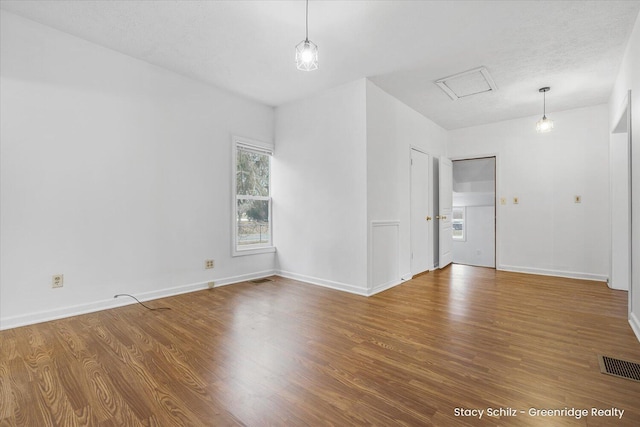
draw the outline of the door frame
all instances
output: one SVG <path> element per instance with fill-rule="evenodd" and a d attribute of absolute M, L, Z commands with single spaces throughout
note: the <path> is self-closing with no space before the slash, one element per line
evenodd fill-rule
<path fill-rule="evenodd" d="M 499 178 L 500 174 L 500 170 L 499 153 L 488 153 L 486 154 L 481 154 L 466 156 L 458 156 L 449 158 L 451 161 L 472 160 L 490 158 L 495 158 L 495 170 L 494 168 L 495 179 L 494 183 L 495 189 L 494 212 L 495 223 L 494 224 L 494 248 L 495 252 L 494 256 L 495 260 L 495 270 L 502 270 L 500 244 L 500 211 L 499 207 L 500 193 L 500 182 Z"/>
<path fill-rule="evenodd" d="M 626 230 L 628 234 L 626 256 L 628 264 L 627 272 L 628 278 L 627 288 L 623 290 L 631 291 L 632 275 L 632 232 L 631 228 L 632 210 L 631 171 L 632 163 L 631 154 L 630 121 L 630 108 L 629 103 L 630 95 L 628 92 L 621 106 L 619 115 L 612 128 L 609 136 L 610 151 L 612 145 L 619 144 L 624 144 L 624 148 L 627 158 L 627 168 L 626 173 L 628 206 Z M 610 175 L 610 218 L 611 222 L 610 227 L 611 238 L 609 250 L 609 275 L 608 286 L 614 289 L 624 289 L 620 287 L 614 287 L 615 283 L 613 281 L 614 272 L 613 241 L 619 237 L 614 234 L 613 220 L 616 207 L 613 202 L 613 180 Z M 631 311 L 632 300 L 630 297 L 628 307 L 629 311 Z"/>
<path fill-rule="evenodd" d="M 633 291 L 634 275 L 638 274 L 633 268 L 633 256 L 634 252 L 633 237 L 633 212 L 634 214 L 632 185 L 633 183 L 633 172 L 632 167 L 633 163 L 632 150 L 633 146 L 632 141 L 632 107 L 631 103 L 632 95 L 631 90 L 628 90 L 620 107 L 619 112 L 610 133 L 610 145 L 614 134 L 626 134 L 626 142 L 628 169 L 627 167 L 628 190 L 628 252 L 627 256 L 629 265 L 628 266 L 628 317 L 631 322 L 633 312 Z M 609 280 L 612 280 L 613 266 L 613 233 L 611 233 L 611 240 L 609 249 L 610 259 L 610 269 Z M 615 209 L 611 201 L 612 195 L 610 190 L 610 208 Z M 613 222 L 609 226 L 613 229 Z M 624 131 L 621 130 L 621 126 L 624 126 Z M 611 212 L 611 222 L 613 217 Z"/>

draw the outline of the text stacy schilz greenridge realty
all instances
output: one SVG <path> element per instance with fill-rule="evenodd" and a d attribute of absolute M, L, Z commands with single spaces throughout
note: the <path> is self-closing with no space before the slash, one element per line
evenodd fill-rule
<path fill-rule="evenodd" d="M 625 410 L 616 407 L 606 408 L 580 408 L 568 407 L 556 409 L 546 408 L 529 408 L 526 410 L 508 407 L 501 407 L 495 408 L 491 407 L 483 408 L 468 408 L 456 407 L 454 410 L 454 416 L 459 417 L 471 417 L 481 419 L 484 417 L 493 417 L 497 418 L 512 417 L 568 417 L 578 419 L 585 417 L 610 417 L 622 419 Z"/>

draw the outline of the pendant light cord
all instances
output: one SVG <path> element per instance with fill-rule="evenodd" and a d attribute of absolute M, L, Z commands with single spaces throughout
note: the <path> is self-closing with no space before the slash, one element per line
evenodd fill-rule
<path fill-rule="evenodd" d="M 543 93 L 543 117 L 547 118 L 546 117 L 546 89 Z"/>
<path fill-rule="evenodd" d="M 306 12 L 305 29 L 305 39 L 308 43 L 308 8 L 309 0 L 306 0 Z"/>

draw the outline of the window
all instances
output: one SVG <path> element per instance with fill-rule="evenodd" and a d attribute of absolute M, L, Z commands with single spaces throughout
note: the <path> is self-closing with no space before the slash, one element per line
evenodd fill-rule
<path fill-rule="evenodd" d="M 452 221 L 453 237 L 454 240 L 459 240 L 466 241 L 465 211 L 465 207 L 453 207 L 452 211 L 453 217 Z"/>
<path fill-rule="evenodd" d="M 233 186 L 234 190 L 233 211 L 233 256 L 244 255 L 273 251 L 272 238 L 271 187 L 270 189 L 272 146 L 267 144 L 234 137 L 233 144 Z"/>

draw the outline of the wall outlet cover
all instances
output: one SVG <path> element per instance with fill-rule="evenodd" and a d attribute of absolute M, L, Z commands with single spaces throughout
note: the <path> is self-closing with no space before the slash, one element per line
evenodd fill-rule
<path fill-rule="evenodd" d="M 57 274 L 52 276 L 52 282 L 51 284 L 52 288 L 58 288 L 63 287 L 64 278 L 63 274 Z"/>

